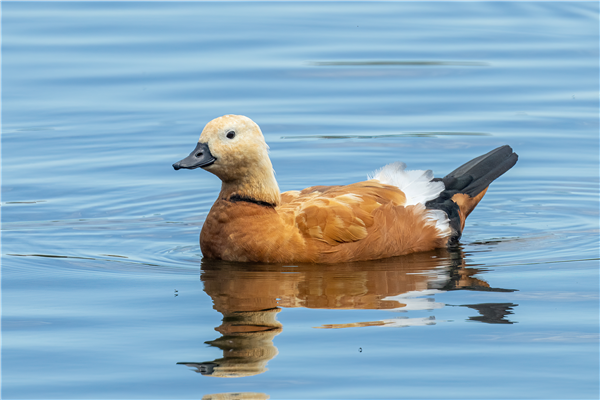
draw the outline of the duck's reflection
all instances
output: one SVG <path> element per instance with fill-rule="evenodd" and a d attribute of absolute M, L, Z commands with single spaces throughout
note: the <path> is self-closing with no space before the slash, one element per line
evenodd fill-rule
<path fill-rule="evenodd" d="M 367 262 L 330 265 L 317 265 L 311 264 L 292 266 L 238 263 L 203 260 L 201 277 L 206 293 L 211 296 L 216 310 L 223 314 L 222 324 L 215 329 L 223 336 L 205 343 L 223 350 L 223 357 L 210 362 L 180 362 L 205 375 L 220 377 L 238 377 L 255 375 L 267 371 L 266 363 L 278 353 L 272 339 L 282 331 L 282 325 L 275 318 L 281 307 L 295 307 L 341 309 L 429 310 L 444 307 L 444 303 L 437 303 L 427 295 L 441 291 L 458 290 L 513 291 L 509 289 L 493 288 L 486 282 L 474 276 L 482 270 L 465 266 L 462 251 L 437 250 L 433 252 L 413 254 L 397 258 Z M 480 315 L 469 319 L 487 323 L 513 323 L 506 319 L 516 305 L 509 303 L 464 305 L 478 311 Z M 325 325 L 318 328 L 342 328 L 368 326 L 407 326 L 436 324 L 434 317 L 421 318 L 394 318 L 387 320 Z"/>

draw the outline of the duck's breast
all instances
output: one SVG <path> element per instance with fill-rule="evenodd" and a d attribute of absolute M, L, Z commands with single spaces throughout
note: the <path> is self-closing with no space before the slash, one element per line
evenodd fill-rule
<path fill-rule="evenodd" d="M 200 244 L 203 255 L 208 258 L 235 261 L 272 262 L 282 262 L 295 259 L 294 254 L 303 254 L 305 247 L 305 241 L 298 232 L 294 224 L 284 220 L 274 207 L 247 202 L 233 202 L 222 200 L 217 200 L 211 209 L 202 229 L 200 237 Z"/>

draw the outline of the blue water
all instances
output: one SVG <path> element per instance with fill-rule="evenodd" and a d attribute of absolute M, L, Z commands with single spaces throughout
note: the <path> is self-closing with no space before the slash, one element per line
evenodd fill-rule
<path fill-rule="evenodd" d="M 599 398 L 599 5 L 594 2 L 326 3 L 2 2 L 2 397 L 8 399 L 186 399 L 472 398 L 591 399 Z M 175 172 L 170 165 L 190 153 L 207 121 L 227 113 L 248 115 L 263 128 L 281 191 L 316 185 L 353 183 L 393 160 L 443 176 L 461 164 L 500 145 L 510 144 L 521 157 L 514 168 L 494 183 L 467 223 L 459 251 L 426 253 L 375 262 L 324 266 L 243 265 L 203 260 L 198 243 L 200 228 L 221 186 L 217 178 L 201 170 Z"/>

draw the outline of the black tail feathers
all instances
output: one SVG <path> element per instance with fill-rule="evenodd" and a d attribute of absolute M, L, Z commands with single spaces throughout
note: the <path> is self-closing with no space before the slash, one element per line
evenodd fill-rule
<path fill-rule="evenodd" d="M 445 190 L 441 192 L 439 197 L 426 203 L 426 207 L 430 209 L 438 209 L 446 212 L 450 220 L 450 224 L 452 231 L 452 235 L 449 241 L 449 245 L 456 245 L 462 234 L 461 228 L 461 224 L 458 205 L 450 199 L 457 193 L 462 193 L 472 197 L 477 196 L 495 180 L 515 165 L 518 159 L 517 155 L 510 146 L 505 145 L 495 149 L 464 164 L 447 175 L 443 178 L 435 178 L 434 181 L 442 181 L 445 186 Z"/>
<path fill-rule="evenodd" d="M 473 197 L 477 195 L 492 183 L 492 182 L 514 166 L 518 159 L 517 155 L 510 146 L 504 145 L 493 150 L 466 163 L 445 176 L 442 180 L 447 190 L 457 191 L 454 193 L 463 193 Z"/>

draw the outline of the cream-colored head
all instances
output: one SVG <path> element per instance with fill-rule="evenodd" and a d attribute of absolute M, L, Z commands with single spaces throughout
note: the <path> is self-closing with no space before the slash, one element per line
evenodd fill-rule
<path fill-rule="evenodd" d="M 199 166 L 214 174 L 222 180 L 221 198 L 228 199 L 233 195 L 250 198 L 256 200 L 278 205 L 280 197 L 279 189 L 275 178 L 271 162 L 268 156 L 268 146 L 258 125 L 248 117 L 237 115 L 225 115 L 209 122 L 202 131 L 197 147 L 193 153 L 187 158 L 174 165 L 175 169 L 184 168 L 195 168 Z M 204 160 L 202 164 L 184 163 L 187 159 L 200 155 Z M 213 156 L 206 161 L 207 156 Z"/>

